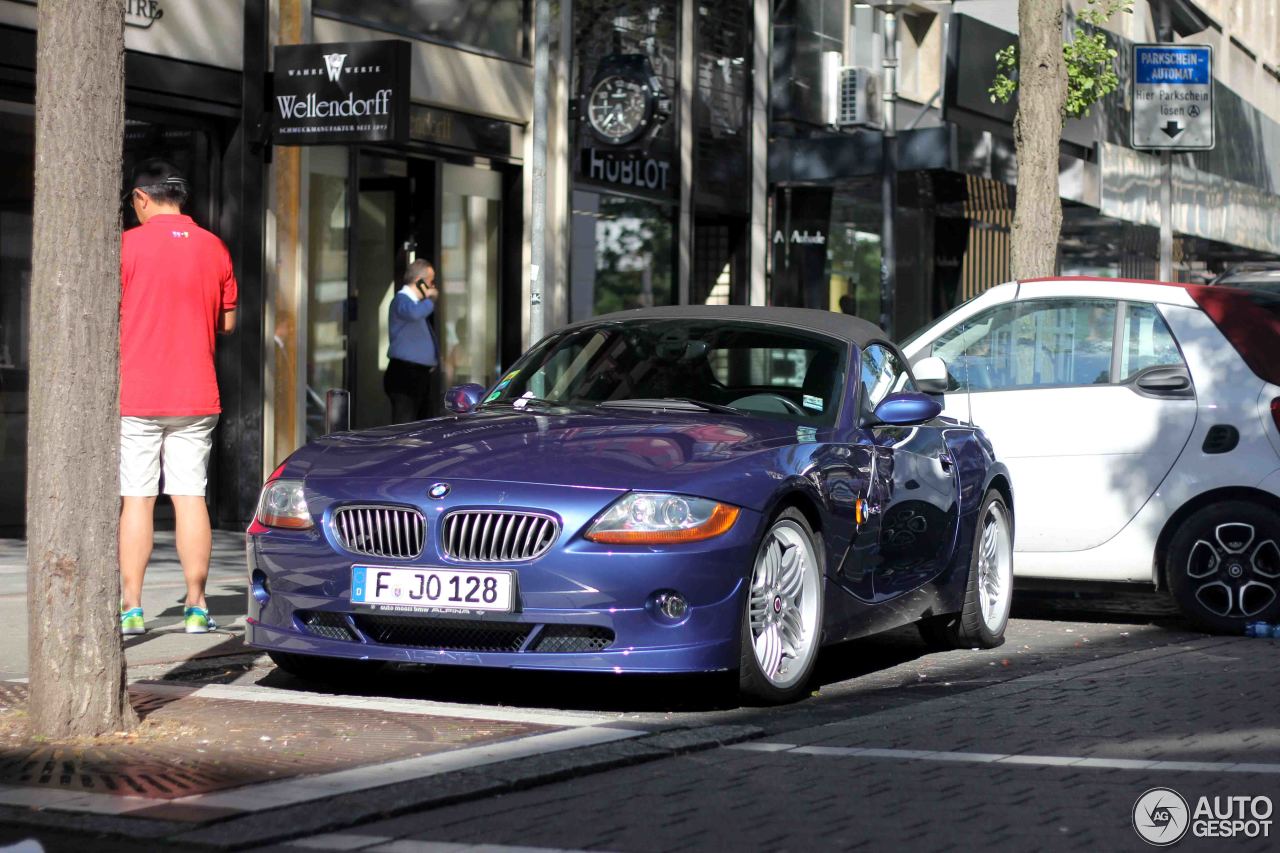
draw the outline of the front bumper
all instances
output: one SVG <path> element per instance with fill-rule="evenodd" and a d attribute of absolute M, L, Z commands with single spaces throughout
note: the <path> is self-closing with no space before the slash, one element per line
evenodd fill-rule
<path fill-rule="evenodd" d="M 422 558 L 412 561 L 381 560 L 345 553 L 329 531 L 326 512 L 313 530 L 293 531 L 252 527 L 246 542 L 250 582 L 245 642 L 256 648 L 306 655 L 403 663 L 590 672 L 683 673 L 722 671 L 738 667 L 740 621 L 761 518 L 744 509 L 732 531 L 707 542 L 664 548 L 601 546 L 576 537 L 577 520 L 566 516 L 561 540 L 542 558 L 523 564 L 476 564 L 475 568 L 511 570 L 516 574 L 517 603 L 516 612 L 436 615 L 375 612 L 350 603 L 351 565 L 444 566 L 457 569 L 468 565 L 444 558 L 434 547 L 434 525 Z M 663 618 L 653 603 L 655 593 L 674 590 L 689 602 L 688 614 L 676 624 Z"/>

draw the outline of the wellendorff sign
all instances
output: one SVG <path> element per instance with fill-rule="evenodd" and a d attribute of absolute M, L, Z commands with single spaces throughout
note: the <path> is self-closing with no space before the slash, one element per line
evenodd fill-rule
<path fill-rule="evenodd" d="M 340 144 L 367 142 L 403 142 L 408 140 L 409 75 L 410 57 L 408 42 L 395 40 L 361 42 L 276 46 L 272 96 L 274 144 L 283 145 Z"/>

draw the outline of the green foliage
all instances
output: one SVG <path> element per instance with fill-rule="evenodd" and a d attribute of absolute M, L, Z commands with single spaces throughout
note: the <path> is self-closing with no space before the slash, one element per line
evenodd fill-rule
<path fill-rule="evenodd" d="M 1116 12 L 1132 13 L 1133 0 L 1088 0 L 1088 5 L 1076 15 L 1077 25 L 1070 39 L 1063 44 L 1063 54 L 1068 78 L 1066 98 L 1063 109 L 1064 119 L 1089 115 L 1091 105 L 1115 90 L 1120 85 L 1114 62 L 1118 54 L 1109 45 L 1101 26 Z M 992 102 L 1008 103 L 1018 88 L 1017 74 L 1018 58 L 1016 45 L 1010 45 L 996 53 L 997 74 L 989 90 Z"/>

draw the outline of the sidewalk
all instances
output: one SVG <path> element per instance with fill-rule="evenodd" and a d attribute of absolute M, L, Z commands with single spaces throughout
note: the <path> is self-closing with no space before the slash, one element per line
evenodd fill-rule
<path fill-rule="evenodd" d="M 182 625 L 182 612 L 185 601 L 185 585 L 175 549 L 173 532 L 158 532 L 144 587 L 143 603 L 148 633 L 126 639 L 125 646 L 131 677 L 155 677 L 185 661 L 247 652 L 242 643 L 246 596 L 244 536 L 240 531 L 213 531 L 213 549 L 206 600 L 221 630 L 205 635 L 186 635 Z M 0 644 L 0 681 L 26 677 L 27 671 L 26 549 L 24 540 L 0 539 L 0 620 L 12 640 Z"/>

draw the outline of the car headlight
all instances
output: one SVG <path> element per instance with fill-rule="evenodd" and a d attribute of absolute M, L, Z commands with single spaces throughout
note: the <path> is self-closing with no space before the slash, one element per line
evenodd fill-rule
<path fill-rule="evenodd" d="M 304 529 L 313 527 L 313 522 L 305 501 L 303 481 L 281 479 L 269 482 L 264 488 L 260 500 L 257 513 L 257 520 L 262 524 L 269 527 L 296 529 Z"/>
<path fill-rule="evenodd" d="M 585 534 L 585 539 L 602 544 L 674 544 L 702 541 L 725 533 L 734 525 L 739 513 L 739 508 L 707 499 L 660 493 L 629 493 L 618 500 L 601 515 Z"/>

